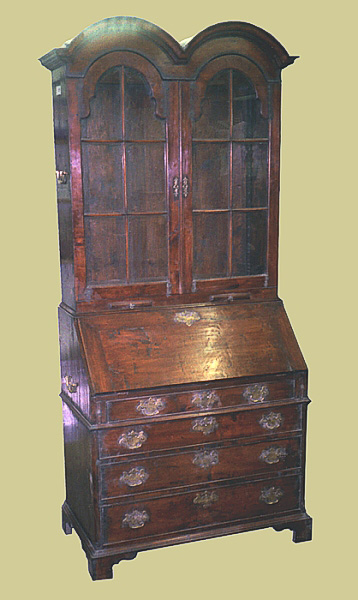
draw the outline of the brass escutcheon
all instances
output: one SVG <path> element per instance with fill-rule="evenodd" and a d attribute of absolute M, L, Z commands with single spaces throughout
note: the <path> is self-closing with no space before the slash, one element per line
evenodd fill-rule
<path fill-rule="evenodd" d="M 193 459 L 193 464 L 201 468 L 208 468 L 215 465 L 219 463 L 219 453 L 215 450 L 207 451 L 209 450 L 201 450 L 203 451 L 196 452 Z"/>
<path fill-rule="evenodd" d="M 196 322 L 200 320 L 200 316 L 197 312 L 193 311 L 186 310 L 175 314 L 174 318 L 174 322 L 177 323 L 184 324 L 190 327 Z"/>

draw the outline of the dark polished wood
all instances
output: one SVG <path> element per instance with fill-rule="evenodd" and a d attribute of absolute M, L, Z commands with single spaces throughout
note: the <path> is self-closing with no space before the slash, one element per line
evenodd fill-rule
<path fill-rule="evenodd" d="M 134 558 L 138 551 L 267 527 L 292 530 L 294 543 L 312 539 L 312 521 L 305 511 L 305 447 L 307 412 L 307 368 L 281 300 L 277 297 L 281 71 L 295 60 L 270 34 L 248 23 L 230 22 L 211 26 L 183 45 L 151 23 L 132 17 L 113 17 L 90 26 L 70 42 L 39 59 L 52 72 L 62 295 L 59 317 L 66 484 L 66 499 L 61 510 L 64 534 L 77 531 L 88 560 L 89 573 L 94 580 L 113 578 L 113 564 Z"/>

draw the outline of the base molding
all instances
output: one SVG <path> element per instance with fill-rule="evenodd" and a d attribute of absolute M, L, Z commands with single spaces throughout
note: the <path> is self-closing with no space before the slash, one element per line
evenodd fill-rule
<path fill-rule="evenodd" d="M 109 579 L 113 577 L 112 567 L 123 560 L 133 560 L 139 551 L 145 551 L 151 549 L 228 535 L 271 527 L 278 531 L 289 529 L 293 531 L 293 541 L 297 543 L 312 540 L 312 519 L 306 512 L 291 513 L 267 519 L 243 522 L 199 531 L 192 530 L 188 532 L 177 534 L 168 534 L 159 538 L 149 538 L 109 547 L 95 547 L 81 526 L 68 504 L 65 502 L 62 507 L 62 525 L 65 535 L 71 534 L 74 528 L 79 537 L 88 560 L 88 570 L 93 580 Z"/>

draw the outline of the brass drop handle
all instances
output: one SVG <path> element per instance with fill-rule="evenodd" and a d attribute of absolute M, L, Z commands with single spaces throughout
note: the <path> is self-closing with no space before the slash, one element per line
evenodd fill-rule
<path fill-rule="evenodd" d="M 69 393 L 72 394 L 77 392 L 78 386 L 79 384 L 75 382 L 72 381 L 72 376 L 70 376 L 66 375 L 64 379 L 65 379 L 65 384 Z"/>
<path fill-rule="evenodd" d="M 281 499 L 284 494 L 283 490 L 279 487 L 272 486 L 270 487 L 262 488 L 259 500 L 269 505 L 277 503 Z"/>
<path fill-rule="evenodd" d="M 189 177 L 186 175 L 185 175 L 182 180 L 182 188 L 183 198 L 185 199 L 188 197 L 189 193 Z"/>
<path fill-rule="evenodd" d="M 276 429 L 280 427 L 282 425 L 283 421 L 283 417 L 281 413 L 276 413 L 271 411 L 271 412 L 264 415 L 263 415 L 259 421 L 259 425 L 264 429 L 271 431 Z"/>
<path fill-rule="evenodd" d="M 259 456 L 259 460 L 269 465 L 278 463 L 282 458 L 283 460 L 286 458 L 287 454 L 286 448 L 282 447 L 273 446 L 263 450 Z"/>
<path fill-rule="evenodd" d="M 130 487 L 135 487 L 144 484 L 147 480 L 149 476 L 144 467 L 138 466 L 139 467 L 134 467 L 128 471 L 124 471 L 121 476 L 119 482 L 124 484 Z"/>
<path fill-rule="evenodd" d="M 243 393 L 243 396 L 246 401 L 250 403 L 260 403 L 264 402 L 269 395 L 269 391 L 268 387 L 264 384 L 254 384 L 246 387 Z"/>
<path fill-rule="evenodd" d="M 221 402 L 219 397 L 215 391 L 205 391 L 194 393 L 191 403 L 198 409 L 203 410 L 209 410 L 215 407 L 221 406 Z"/>
<path fill-rule="evenodd" d="M 157 415 L 161 411 L 165 409 L 166 403 L 162 398 L 156 397 L 150 397 L 141 400 L 137 405 L 136 410 L 145 416 L 153 416 Z"/>
<path fill-rule="evenodd" d="M 58 184 L 66 184 L 67 182 L 69 173 L 65 171 L 60 170 L 56 170 L 56 179 Z"/>
<path fill-rule="evenodd" d="M 175 199 L 178 199 L 179 195 L 180 186 L 179 185 L 179 177 L 174 175 L 172 185 L 173 194 Z"/>
<path fill-rule="evenodd" d="M 132 529 L 136 529 L 144 526 L 150 519 L 148 513 L 144 510 L 140 511 L 136 509 L 125 514 L 122 520 L 122 527 L 128 527 Z"/>
<path fill-rule="evenodd" d="M 148 437 L 144 430 L 134 429 L 125 431 L 118 439 L 118 444 L 123 446 L 128 449 L 136 449 L 141 447 L 146 441 Z"/>
<path fill-rule="evenodd" d="M 204 435 L 208 435 L 212 433 L 217 429 L 219 425 L 215 417 L 201 417 L 193 420 L 192 425 L 192 430 L 200 432 Z"/>
<path fill-rule="evenodd" d="M 194 497 L 193 502 L 196 505 L 201 508 L 207 508 L 219 500 L 218 494 L 214 491 L 210 491 L 210 492 L 206 490 L 207 491 L 201 492 L 200 492 Z"/>
<path fill-rule="evenodd" d="M 203 450 L 195 453 L 193 460 L 193 464 L 198 467 L 203 469 L 208 468 L 215 465 L 219 463 L 219 453 L 215 450 L 207 451 L 209 450 Z"/>

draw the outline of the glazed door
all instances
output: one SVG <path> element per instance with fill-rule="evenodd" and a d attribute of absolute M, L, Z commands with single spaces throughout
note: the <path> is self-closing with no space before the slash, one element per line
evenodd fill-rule
<path fill-rule="evenodd" d="M 191 91 L 184 85 L 183 94 L 190 95 L 190 111 L 183 116 L 186 132 L 183 136 L 185 143 L 183 174 L 190 182 L 190 189 L 183 200 L 187 224 L 185 263 L 183 274 L 186 291 L 225 290 L 231 291 L 241 287 L 261 286 L 265 284 L 267 272 L 269 187 L 269 121 L 267 113 L 267 87 L 261 76 L 251 70 L 245 62 L 237 58 L 232 60 L 225 58 L 212 61 L 201 72 Z"/>
<path fill-rule="evenodd" d="M 177 168 L 178 141 L 177 108 L 171 101 L 173 84 L 165 84 L 150 63 L 141 57 L 130 53 L 120 52 L 103 57 L 90 68 L 83 85 L 83 107 L 80 122 L 80 140 L 82 187 L 82 221 L 84 246 L 82 250 L 84 267 L 78 274 L 82 282 L 82 299 L 119 299 L 129 297 L 165 295 L 178 286 L 178 273 L 174 271 L 178 262 L 175 236 L 171 231 L 177 227 L 178 207 L 172 186 L 171 172 Z"/>

